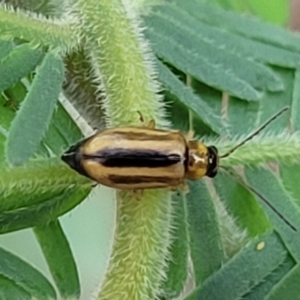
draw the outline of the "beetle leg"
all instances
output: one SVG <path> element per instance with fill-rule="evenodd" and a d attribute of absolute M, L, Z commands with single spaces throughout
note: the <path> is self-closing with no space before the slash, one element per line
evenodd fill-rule
<path fill-rule="evenodd" d="M 145 127 L 151 129 L 155 129 L 155 120 L 153 120 L 153 119 L 146 123 L 141 112 L 139 111 L 136 112 L 139 114 L 141 123 L 142 123 L 142 127 Z"/>
<path fill-rule="evenodd" d="M 189 187 L 187 183 L 185 182 L 183 182 L 180 187 L 181 187 L 182 190 L 184 194 L 188 194 L 190 190 L 189 191 Z"/>
<path fill-rule="evenodd" d="M 141 201 L 144 193 L 144 190 L 143 189 L 139 189 L 137 190 L 133 190 L 135 197 L 137 201 Z"/>
<path fill-rule="evenodd" d="M 138 201 L 141 201 L 144 191 L 144 189 L 135 189 L 131 190 L 127 190 L 126 192 L 133 198 Z"/>
<path fill-rule="evenodd" d="M 150 120 L 146 126 L 147 128 L 151 129 L 155 129 L 155 120 L 153 119 L 151 120 Z"/>
<path fill-rule="evenodd" d="M 188 186 L 186 182 L 185 182 L 181 184 L 180 184 L 179 188 L 178 186 L 169 187 L 169 190 L 172 192 L 179 192 L 181 190 L 184 194 L 188 194 L 189 192 L 190 191 Z"/>
<path fill-rule="evenodd" d="M 169 186 L 169 190 L 172 192 L 177 192 L 180 187 L 176 186 L 171 186 L 170 188 Z"/>

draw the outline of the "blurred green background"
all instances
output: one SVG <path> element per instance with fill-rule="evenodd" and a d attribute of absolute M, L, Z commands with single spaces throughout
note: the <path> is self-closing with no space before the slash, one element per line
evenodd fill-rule
<path fill-rule="evenodd" d="M 226 9 L 234 10 L 240 12 L 248 12 L 261 18 L 269 22 L 280 25 L 285 26 L 289 25 L 290 7 L 293 1 L 285 0 L 275 0 L 271 1 L 267 0 L 212 0 L 221 6 Z"/>

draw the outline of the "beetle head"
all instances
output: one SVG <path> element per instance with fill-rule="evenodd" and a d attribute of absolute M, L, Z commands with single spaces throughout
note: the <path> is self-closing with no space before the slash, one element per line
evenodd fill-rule
<path fill-rule="evenodd" d="M 83 143 L 83 140 L 75 145 L 71 146 L 61 157 L 61 159 L 73 169 L 82 175 L 87 176 L 86 172 L 85 171 L 82 166 L 82 160 L 81 147 Z"/>
<path fill-rule="evenodd" d="M 213 146 L 206 147 L 205 145 L 197 141 L 188 141 L 188 159 L 186 169 L 186 177 L 189 179 L 195 180 L 199 179 L 204 176 L 213 177 L 217 174 L 219 158 L 218 157 L 218 153 L 217 149 Z"/>

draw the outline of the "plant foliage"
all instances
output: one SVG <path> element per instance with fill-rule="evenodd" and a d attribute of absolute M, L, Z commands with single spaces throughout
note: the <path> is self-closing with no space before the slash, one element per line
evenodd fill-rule
<path fill-rule="evenodd" d="M 169 127 L 187 132 L 191 123 L 199 140 L 218 147 L 221 154 L 227 151 L 255 128 L 285 106 L 290 110 L 271 124 L 265 131 L 227 158 L 222 159 L 219 177 L 189 183 L 189 193 L 146 190 L 140 203 L 127 193 L 117 192 L 118 219 L 112 256 L 104 282 L 99 288 L 98 299 L 173 299 L 181 294 L 181 299 L 257 299 L 299 299 L 300 227 L 300 191 L 298 182 L 300 145 L 299 88 L 300 36 L 252 17 L 245 16 L 199 0 L 188 1 L 170 0 L 149 9 L 145 1 L 97 0 L 75 0 L 63 5 L 58 1 L 21 1 L 14 0 L 0 5 L 0 234 L 32 227 L 43 252 L 61 298 L 79 298 L 81 289 L 76 262 L 59 218 L 83 201 L 92 189 L 92 182 L 64 166 L 59 157 L 64 150 L 82 138 L 82 134 L 69 109 L 72 104 L 88 124 L 104 126 L 139 125 L 139 110 L 146 120 L 155 119 L 158 127 Z M 0 248 L 0 299 L 58 299 L 54 287 L 39 271 L 13 254 Z M 234 171 L 236 166 L 242 167 L 238 174 Z M 186 289 L 191 281 L 194 287 Z"/>

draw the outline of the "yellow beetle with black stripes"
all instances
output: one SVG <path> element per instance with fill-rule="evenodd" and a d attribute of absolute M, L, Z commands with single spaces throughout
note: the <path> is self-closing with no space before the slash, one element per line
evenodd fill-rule
<path fill-rule="evenodd" d="M 178 131 L 173 131 L 143 128 L 127 127 L 104 130 L 80 142 L 76 145 L 71 147 L 62 157 L 65 162 L 78 172 L 106 186 L 122 189 L 144 189 L 153 188 L 174 187 L 183 184 L 185 178 L 192 179 L 198 179 L 206 175 L 213 178 L 217 173 L 218 161 L 217 149 L 212 146 L 208 147 L 196 141 L 187 141 L 183 134 Z"/>

